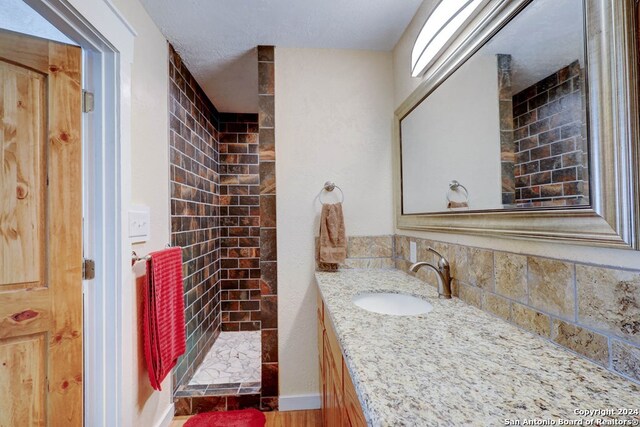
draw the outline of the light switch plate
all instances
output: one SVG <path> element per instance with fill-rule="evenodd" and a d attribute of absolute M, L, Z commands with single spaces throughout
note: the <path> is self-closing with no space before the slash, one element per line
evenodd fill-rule
<path fill-rule="evenodd" d="M 129 222 L 129 236 L 131 239 L 131 243 L 147 242 L 150 238 L 150 208 L 147 206 L 132 206 L 129 212 L 128 218 Z"/>
<path fill-rule="evenodd" d="M 410 262 L 413 263 L 417 262 L 417 243 L 414 241 L 410 241 L 410 255 L 409 253 Z"/>

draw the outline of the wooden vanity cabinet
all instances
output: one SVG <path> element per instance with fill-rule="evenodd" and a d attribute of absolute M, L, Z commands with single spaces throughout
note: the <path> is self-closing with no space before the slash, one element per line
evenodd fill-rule
<path fill-rule="evenodd" d="M 321 295 L 318 290 L 318 345 L 320 369 L 320 381 L 322 404 L 322 412 L 323 426 L 328 427 L 348 426 L 359 427 L 367 425 L 358 397 L 343 358 L 341 349 L 329 317 L 326 313 Z"/>

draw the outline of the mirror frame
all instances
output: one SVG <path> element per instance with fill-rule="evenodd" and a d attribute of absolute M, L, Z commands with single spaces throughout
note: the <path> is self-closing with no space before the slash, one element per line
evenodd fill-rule
<path fill-rule="evenodd" d="M 590 206 L 583 208 L 560 208 L 541 210 L 498 210 L 402 214 L 402 185 L 400 121 L 411 111 L 532 0 L 495 0 L 486 6 L 439 56 L 424 76 L 424 80 L 395 112 L 393 154 L 395 215 L 397 228 L 402 229 L 540 240 L 597 246 L 639 249 L 640 187 L 639 183 L 640 151 L 638 146 L 639 112 L 638 56 L 636 34 L 636 0 L 584 0 L 586 53 L 590 175 Z"/>

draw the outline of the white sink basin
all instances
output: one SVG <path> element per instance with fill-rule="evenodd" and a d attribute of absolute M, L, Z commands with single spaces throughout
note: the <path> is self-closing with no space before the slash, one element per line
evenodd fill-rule
<path fill-rule="evenodd" d="M 363 309 L 376 313 L 392 315 L 415 315 L 424 314 L 432 311 L 433 307 L 430 303 L 423 299 L 406 294 L 377 292 L 365 293 L 359 294 L 353 297 L 354 304 Z"/>

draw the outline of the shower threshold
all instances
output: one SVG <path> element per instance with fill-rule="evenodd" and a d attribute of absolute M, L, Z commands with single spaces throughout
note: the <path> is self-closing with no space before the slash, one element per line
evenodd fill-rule
<path fill-rule="evenodd" d="M 261 331 L 252 331 L 250 332 L 221 332 L 187 385 L 180 386 L 176 392 L 175 397 L 188 396 L 211 396 L 252 394 L 259 393 L 261 389 Z"/>

